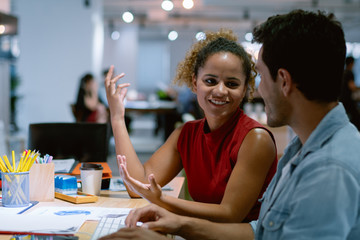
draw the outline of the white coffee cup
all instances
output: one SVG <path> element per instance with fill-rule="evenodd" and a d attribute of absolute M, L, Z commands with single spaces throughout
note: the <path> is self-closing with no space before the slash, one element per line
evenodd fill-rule
<path fill-rule="evenodd" d="M 80 168 L 81 182 L 82 188 L 82 192 L 89 194 L 96 195 L 100 195 L 101 186 L 102 180 L 102 176 L 103 168 L 100 164 L 86 163 L 82 163 L 81 167 Z"/>

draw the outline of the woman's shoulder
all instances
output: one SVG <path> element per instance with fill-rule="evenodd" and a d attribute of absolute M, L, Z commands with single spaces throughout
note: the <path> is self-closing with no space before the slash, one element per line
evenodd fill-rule
<path fill-rule="evenodd" d="M 263 127 L 257 127 L 252 129 L 248 132 L 247 137 L 250 137 L 256 139 L 260 141 L 260 140 L 264 140 L 269 141 L 267 140 L 272 140 L 272 136 L 270 131 Z"/>
<path fill-rule="evenodd" d="M 274 141 L 274 139 L 273 135 L 270 130 L 265 127 L 264 125 L 257 121 L 251 118 L 245 114 L 243 114 L 239 119 L 237 123 L 237 125 L 234 131 L 237 131 L 236 135 L 243 135 L 243 136 L 248 138 L 263 139 Z"/>
<path fill-rule="evenodd" d="M 241 133 L 239 132 L 247 134 L 250 131 L 255 128 L 264 129 L 264 131 L 267 131 L 266 127 L 257 121 L 251 118 L 245 114 L 242 114 L 237 120 L 234 127 L 233 126 L 233 131 L 238 133 L 237 134 Z"/>

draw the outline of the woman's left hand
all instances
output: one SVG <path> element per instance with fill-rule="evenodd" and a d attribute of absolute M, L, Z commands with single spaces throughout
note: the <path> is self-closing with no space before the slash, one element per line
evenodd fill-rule
<path fill-rule="evenodd" d="M 130 176 L 126 166 L 126 157 L 118 154 L 117 158 L 119 169 L 120 176 L 121 176 L 127 188 L 133 192 L 134 192 L 144 198 L 153 203 L 158 204 L 160 200 L 162 195 L 161 186 L 157 183 L 153 174 L 149 174 L 148 179 L 149 183 L 147 184 L 139 181 Z"/>

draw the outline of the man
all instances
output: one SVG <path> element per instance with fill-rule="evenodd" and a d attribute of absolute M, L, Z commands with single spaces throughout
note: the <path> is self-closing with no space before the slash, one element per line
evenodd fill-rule
<path fill-rule="evenodd" d="M 339 96 L 346 50 L 343 30 L 333 15 L 326 15 L 320 12 L 314 13 L 297 10 L 288 14 L 271 17 L 253 31 L 254 40 L 262 44 L 256 67 L 261 76 L 259 91 L 264 99 L 268 125 L 272 127 L 287 125 L 291 127 L 297 136 L 291 141 L 278 165 L 277 172 L 264 195 L 258 221 L 249 223 L 234 224 L 214 223 L 209 221 L 175 215 L 155 205 L 132 211 L 125 222 L 129 227 L 109 236 L 109 239 L 164 239 L 167 238 L 147 229 L 180 235 L 187 239 L 255 239 L 308 239 L 360 239 L 360 136 L 355 126 L 350 123 L 342 104 L 337 101 Z M 137 220 L 145 223 L 139 228 L 135 228 Z M 156 184 L 153 180 L 152 187 Z"/>

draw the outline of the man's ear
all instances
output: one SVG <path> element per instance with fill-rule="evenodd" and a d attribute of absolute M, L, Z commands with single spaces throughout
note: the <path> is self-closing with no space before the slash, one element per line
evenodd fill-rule
<path fill-rule="evenodd" d="M 282 91 L 284 95 L 285 96 L 289 96 L 289 95 L 293 89 L 294 85 L 295 86 L 293 82 L 290 74 L 286 69 L 282 68 L 281 67 L 278 71 L 278 77 L 277 75 L 279 82 L 280 80 L 281 86 Z"/>

